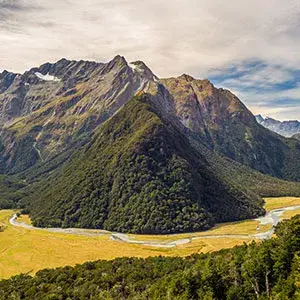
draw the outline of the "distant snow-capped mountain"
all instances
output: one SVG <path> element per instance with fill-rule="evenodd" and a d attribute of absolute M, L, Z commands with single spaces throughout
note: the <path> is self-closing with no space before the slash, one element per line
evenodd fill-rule
<path fill-rule="evenodd" d="M 296 120 L 282 121 L 282 122 L 278 120 L 268 117 L 265 118 L 261 115 L 255 115 L 257 122 L 270 130 L 271 130 L 283 136 L 287 137 L 291 137 L 296 134 L 300 132 L 300 122 Z"/>

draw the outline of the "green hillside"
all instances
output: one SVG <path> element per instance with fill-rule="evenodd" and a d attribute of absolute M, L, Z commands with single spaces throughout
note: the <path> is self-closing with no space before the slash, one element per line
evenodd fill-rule
<path fill-rule="evenodd" d="M 227 157 L 220 155 L 216 152 L 211 151 L 203 145 L 200 139 L 190 138 L 190 141 L 194 148 L 205 156 L 215 173 L 219 174 L 220 177 L 234 184 L 242 187 L 262 197 L 270 197 L 293 196 L 300 196 L 300 182 L 289 181 L 270 176 L 271 175 L 264 174 L 253 169 L 248 166 L 235 161 Z"/>
<path fill-rule="evenodd" d="M 20 202 L 26 195 L 25 189 L 26 185 L 24 182 L 12 177 L 2 175 L 1 177 L 0 175 L 0 209 L 6 209 L 15 208 L 19 207 Z"/>
<path fill-rule="evenodd" d="M 74 153 L 72 158 L 53 176 L 34 185 L 35 190 L 29 199 L 31 216 L 34 224 L 38 226 L 54 226 L 99 228 L 124 232 L 147 233 L 165 233 L 204 230 L 218 222 L 251 218 L 264 213 L 262 199 L 253 193 L 247 191 L 216 174 L 205 158 L 193 148 L 187 138 L 182 134 L 168 121 L 162 118 L 147 95 L 134 98 L 100 128 L 90 143 L 81 150 Z"/>

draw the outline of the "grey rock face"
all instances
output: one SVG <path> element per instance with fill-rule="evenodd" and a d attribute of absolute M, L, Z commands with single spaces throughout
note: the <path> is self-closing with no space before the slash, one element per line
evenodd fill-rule
<path fill-rule="evenodd" d="M 108 63 L 100 63 L 85 61 L 73 61 L 62 59 L 53 64 L 47 63 L 37 68 L 33 68 L 23 74 L 16 74 L 5 71 L 0 74 L 0 138 L 4 147 L 1 154 L 2 162 L 2 169 L 8 170 L 12 168 L 18 146 L 26 136 L 26 147 L 37 153 L 36 160 L 43 158 L 47 159 L 72 145 L 72 140 L 79 139 L 86 134 L 90 134 L 96 127 L 111 116 L 138 92 L 147 91 L 155 86 L 158 79 L 144 63 L 139 61 L 128 64 L 124 57 L 118 55 Z M 25 163 L 25 169 L 36 162 Z"/>
<path fill-rule="evenodd" d="M 185 134 L 201 140 L 208 148 L 265 173 L 278 176 L 285 176 L 277 166 L 279 161 L 284 159 L 285 151 L 292 157 L 293 151 L 291 151 L 285 140 L 270 132 L 258 124 L 252 114 L 240 100 L 228 90 L 215 88 L 209 80 L 198 80 L 186 74 L 174 78 L 158 79 L 142 61 L 128 63 L 124 57 L 118 55 L 108 63 L 101 63 L 85 61 L 74 61 L 62 59 L 55 63 L 47 63 L 37 68 L 33 68 L 23 74 L 16 74 L 5 71 L 0 74 L 0 172 L 15 173 L 25 170 L 38 162 L 46 162 L 66 150 L 89 141 L 95 130 L 128 102 L 133 96 L 145 92 L 149 94 L 159 110 Z M 256 118 L 261 122 L 265 120 L 261 116 Z"/>
<path fill-rule="evenodd" d="M 260 115 L 256 115 L 256 118 L 257 122 L 270 130 L 275 132 L 283 136 L 287 137 L 291 137 L 296 134 L 300 132 L 300 122 L 296 120 L 287 121 L 283 121 L 283 122 L 268 117 L 264 118 Z"/>

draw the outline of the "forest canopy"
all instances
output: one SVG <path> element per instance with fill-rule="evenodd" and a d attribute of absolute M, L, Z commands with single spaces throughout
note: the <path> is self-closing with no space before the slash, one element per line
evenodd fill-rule
<path fill-rule="evenodd" d="M 208 254 L 196 254 L 186 258 L 178 258 L 154 257 L 145 259 L 135 258 L 121 258 L 110 261 L 87 262 L 79 266 L 41 270 L 33 277 L 26 275 L 20 275 L 0 282 L 0 299 L 141 299 L 233 299 L 299 299 L 300 295 L 300 214 L 289 220 L 281 222 L 276 228 L 276 237 L 260 243 L 245 244 L 228 250 L 223 250 Z"/>

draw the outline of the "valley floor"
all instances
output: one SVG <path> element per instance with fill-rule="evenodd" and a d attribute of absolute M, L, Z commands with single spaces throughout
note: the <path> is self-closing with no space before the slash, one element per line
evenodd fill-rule
<path fill-rule="evenodd" d="M 89 260 L 108 259 L 127 256 L 144 257 L 161 255 L 168 256 L 185 256 L 194 253 L 215 251 L 224 248 L 229 248 L 259 238 L 258 234 L 271 233 L 272 227 L 270 220 L 248 220 L 240 222 L 221 224 L 206 232 L 172 235 L 147 236 L 143 235 L 121 235 L 103 231 L 87 230 L 66 231 L 52 230 L 39 230 L 32 228 L 28 216 L 22 216 L 16 220 L 11 218 L 15 212 L 11 210 L 1 210 L 0 215 L 0 225 L 4 226 L 4 231 L 0 233 L 0 279 L 21 273 L 33 274 L 40 269 L 79 264 Z M 300 198 L 286 197 L 279 198 L 267 198 L 265 208 L 269 211 L 293 206 L 295 210 L 277 211 L 271 216 L 280 219 L 289 218 L 300 213 Z"/>

